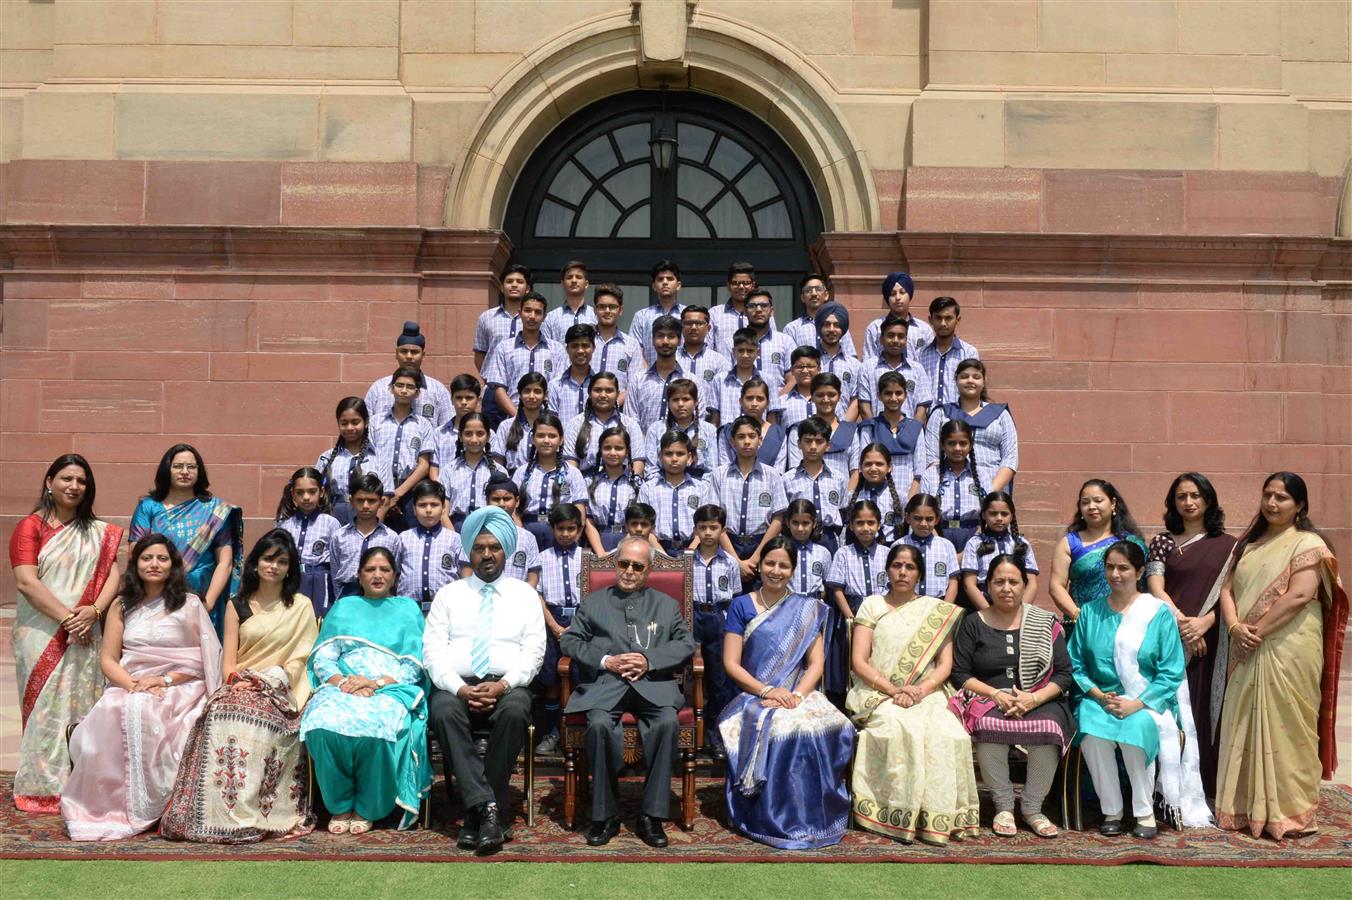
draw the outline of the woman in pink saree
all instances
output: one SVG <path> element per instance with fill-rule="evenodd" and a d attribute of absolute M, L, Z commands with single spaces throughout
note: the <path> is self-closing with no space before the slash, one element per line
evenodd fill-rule
<path fill-rule="evenodd" d="M 204 708 L 207 697 L 221 685 L 221 646 L 202 601 L 186 590 L 183 561 L 170 538 L 153 532 L 135 542 L 118 597 L 108 614 L 100 659 L 103 672 L 111 685 L 71 735 L 70 752 L 74 767 L 61 798 L 61 812 L 73 840 L 118 840 L 152 828 L 165 810 L 189 733 Z"/>
<path fill-rule="evenodd" d="M 59 798 L 70 768 L 65 732 L 94 706 L 103 690 L 104 679 L 99 667 L 98 622 L 113 602 L 120 573 L 115 559 L 123 530 L 94 516 L 95 480 L 88 462 L 77 454 L 66 454 L 54 461 L 47 472 L 42 493 L 33 513 L 18 523 L 10 539 L 9 553 L 19 595 L 12 634 L 22 722 L 19 761 L 14 782 L 14 803 L 20 811 L 54 814 L 59 811 Z"/>

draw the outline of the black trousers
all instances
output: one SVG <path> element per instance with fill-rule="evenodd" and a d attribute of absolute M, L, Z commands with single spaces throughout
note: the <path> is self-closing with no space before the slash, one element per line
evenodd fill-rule
<path fill-rule="evenodd" d="M 496 801 L 504 822 L 508 824 L 509 780 L 517 759 L 524 745 L 531 716 L 532 696 L 528 688 L 518 687 L 507 691 L 488 714 L 471 712 L 467 703 L 452 692 L 434 689 L 429 702 L 429 724 L 443 751 L 445 775 L 449 783 L 453 775 L 458 784 L 464 806 L 467 810 L 491 801 Z M 487 755 L 481 759 L 475 749 L 471 728 L 485 724 L 490 726 Z"/>
<path fill-rule="evenodd" d="M 617 815 L 618 774 L 623 766 L 623 730 L 621 724 L 622 712 L 633 712 L 638 721 L 638 730 L 648 771 L 645 781 L 641 809 L 642 813 L 661 819 L 668 818 L 671 793 L 670 782 L 678 735 L 677 710 L 671 707 L 653 705 L 631 687 L 615 709 L 589 709 L 585 745 L 592 776 L 592 820 L 604 820 Z"/>

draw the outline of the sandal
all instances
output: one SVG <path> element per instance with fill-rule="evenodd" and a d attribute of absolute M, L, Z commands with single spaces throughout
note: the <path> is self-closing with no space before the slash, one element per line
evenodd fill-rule
<path fill-rule="evenodd" d="M 1025 816 L 1025 822 L 1036 835 L 1042 838 L 1050 839 L 1059 836 L 1060 832 L 1058 828 L 1049 819 L 1045 814 L 1038 814 L 1031 816 Z"/>
<path fill-rule="evenodd" d="M 992 830 L 996 835 L 1004 837 L 1011 837 L 1015 836 L 1017 832 L 1017 828 L 1014 815 L 1011 811 L 1002 811 L 996 813 L 992 825 Z"/>
<path fill-rule="evenodd" d="M 342 818 L 335 816 L 330 819 L 327 829 L 329 833 L 339 835 L 348 833 L 351 823 L 350 818 Z"/>
<path fill-rule="evenodd" d="M 372 827 L 372 822 L 359 818 L 354 818 L 350 821 L 350 833 L 354 835 L 359 835 L 364 834 L 370 831 Z"/>

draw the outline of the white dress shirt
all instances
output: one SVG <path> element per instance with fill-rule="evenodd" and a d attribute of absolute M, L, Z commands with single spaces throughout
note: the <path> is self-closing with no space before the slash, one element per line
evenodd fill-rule
<path fill-rule="evenodd" d="M 546 632 L 539 594 L 525 582 L 512 577 L 502 576 L 493 583 L 494 597 L 488 674 L 499 675 L 509 688 L 528 686 L 541 668 L 545 650 Z M 456 693 L 474 673 L 470 662 L 477 627 L 483 582 L 476 574 L 444 585 L 436 594 L 426 620 L 423 639 L 424 666 L 436 688 Z"/>

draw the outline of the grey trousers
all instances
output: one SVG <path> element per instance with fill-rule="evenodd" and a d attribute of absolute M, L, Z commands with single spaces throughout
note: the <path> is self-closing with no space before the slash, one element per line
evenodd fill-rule
<path fill-rule="evenodd" d="M 1025 818 L 1042 813 L 1043 804 L 1054 780 L 1060 759 L 1060 749 L 1052 744 L 1027 747 L 1027 773 L 1020 804 L 1020 811 Z M 1010 745 L 990 742 L 978 742 L 975 746 L 983 782 L 991 789 L 996 812 L 1014 811 L 1015 790 L 1010 778 L 1008 759 Z"/>
<path fill-rule="evenodd" d="M 489 714 L 472 713 L 464 700 L 450 692 L 434 689 L 429 702 L 429 724 L 443 751 L 445 773 L 448 783 L 453 775 L 458 784 L 464 806 L 467 810 L 495 800 L 505 823 L 511 822 L 508 810 L 510 776 L 524 744 L 531 717 L 532 696 L 528 688 L 518 687 L 506 691 Z M 490 726 L 487 755 L 482 760 L 475 749 L 472 728 L 485 722 Z"/>
<path fill-rule="evenodd" d="M 631 688 L 616 709 L 589 709 L 585 745 L 592 777 L 592 819 L 597 822 L 617 815 L 618 774 L 623 765 L 623 730 L 620 722 L 623 711 L 633 712 L 638 721 L 638 730 L 648 770 L 644 786 L 641 812 L 663 820 L 669 815 L 671 791 L 670 782 L 678 734 L 677 711 L 671 707 L 653 705 Z"/>

